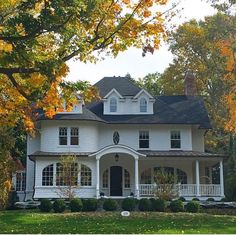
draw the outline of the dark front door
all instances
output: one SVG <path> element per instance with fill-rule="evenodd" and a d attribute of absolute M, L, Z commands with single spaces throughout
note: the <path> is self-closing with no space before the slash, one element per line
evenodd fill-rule
<path fill-rule="evenodd" d="M 122 167 L 118 166 L 112 166 L 110 169 L 110 196 L 122 196 Z"/>

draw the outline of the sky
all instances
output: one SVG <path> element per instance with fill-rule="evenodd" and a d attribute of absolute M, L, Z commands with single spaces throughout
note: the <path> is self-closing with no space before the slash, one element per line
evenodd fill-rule
<path fill-rule="evenodd" d="M 70 72 L 67 77 L 68 81 L 87 80 L 92 84 L 96 83 L 99 80 L 106 76 L 124 76 L 128 73 L 135 79 L 142 78 L 148 74 L 148 73 L 163 72 L 168 66 L 171 62 L 173 58 L 172 54 L 168 50 L 168 45 L 162 45 L 159 50 L 155 51 L 153 55 L 149 53 L 144 57 L 142 57 L 142 50 L 140 49 L 131 48 L 126 51 L 121 53 L 115 58 L 110 57 L 106 57 L 105 60 L 97 62 L 96 64 L 88 63 L 82 63 L 73 59 L 68 62 Z M 180 15 L 180 18 L 176 18 L 174 23 L 178 25 L 193 18 L 198 20 L 202 19 L 206 16 L 215 14 L 215 10 L 206 1 L 198 0 L 181 0 L 181 4 L 179 7 L 183 8 Z"/>

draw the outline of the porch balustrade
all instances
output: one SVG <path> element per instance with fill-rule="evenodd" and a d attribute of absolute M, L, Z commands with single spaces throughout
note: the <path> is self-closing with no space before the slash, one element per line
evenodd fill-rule
<path fill-rule="evenodd" d="M 177 191 L 179 196 L 188 197 L 188 196 L 192 197 L 197 196 L 199 190 L 199 192 L 200 196 L 212 197 L 216 197 L 221 196 L 221 188 L 220 184 L 201 184 L 199 185 L 199 189 L 198 191 L 197 189 L 197 185 L 195 184 L 176 184 L 173 189 Z M 161 185 L 149 184 L 139 184 L 139 193 L 140 197 L 149 197 L 154 196 L 156 190 L 161 187 Z"/>

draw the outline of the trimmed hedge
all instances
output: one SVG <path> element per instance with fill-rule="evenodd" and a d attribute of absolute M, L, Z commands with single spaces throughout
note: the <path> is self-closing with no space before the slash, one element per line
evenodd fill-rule
<path fill-rule="evenodd" d="M 197 198 L 193 198 L 192 201 L 201 201 Z"/>
<path fill-rule="evenodd" d="M 117 205 L 118 207 L 117 202 L 118 201 L 111 199 L 106 199 L 103 204 L 103 209 L 107 211 L 113 211 L 117 210 Z"/>
<path fill-rule="evenodd" d="M 65 204 L 64 200 L 60 199 L 56 199 L 58 200 L 55 200 L 53 204 L 53 208 L 54 212 L 59 213 L 60 213 L 64 212 L 66 208 L 66 204 Z"/>
<path fill-rule="evenodd" d="M 75 198 L 70 201 L 70 206 L 71 212 L 77 212 L 82 211 L 83 205 L 82 201 L 78 198 Z"/>
<path fill-rule="evenodd" d="M 174 212 L 183 212 L 184 210 L 184 206 L 182 201 L 178 200 L 173 200 L 175 201 L 171 201 L 170 206 L 171 211 Z"/>
<path fill-rule="evenodd" d="M 125 198 L 122 202 L 122 209 L 128 211 L 133 211 L 135 209 L 136 203 L 135 199 L 133 198 Z"/>
<path fill-rule="evenodd" d="M 139 203 L 138 207 L 140 211 L 151 211 L 152 207 L 152 204 L 150 200 L 146 198 L 144 198 L 140 200 Z"/>
<path fill-rule="evenodd" d="M 83 206 L 83 211 L 96 211 L 98 207 L 98 200 L 93 198 L 89 199 L 84 199 L 82 200 Z"/>
<path fill-rule="evenodd" d="M 183 202 L 185 202 L 187 200 L 183 197 L 179 197 L 178 201 L 179 200 Z"/>
<path fill-rule="evenodd" d="M 186 211 L 188 212 L 195 213 L 199 212 L 200 208 L 200 206 L 199 202 L 195 201 L 191 201 L 187 203 L 186 207 Z"/>
<path fill-rule="evenodd" d="M 52 204 L 50 200 L 48 199 L 42 199 L 40 204 L 39 207 L 40 211 L 43 212 L 50 212 L 52 209 Z"/>
<path fill-rule="evenodd" d="M 152 211 L 164 212 L 166 208 L 166 201 L 162 199 L 156 199 L 152 198 L 151 200 L 150 198 Z"/>
<path fill-rule="evenodd" d="M 209 198 L 205 201 L 210 202 L 214 202 L 216 200 L 213 198 Z"/>

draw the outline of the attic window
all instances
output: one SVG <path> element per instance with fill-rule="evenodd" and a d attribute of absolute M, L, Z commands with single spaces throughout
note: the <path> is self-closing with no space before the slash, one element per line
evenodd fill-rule
<path fill-rule="evenodd" d="M 115 99 L 114 97 L 110 99 L 110 112 L 117 112 L 117 102 L 116 97 Z"/>
<path fill-rule="evenodd" d="M 147 112 L 147 102 L 145 98 L 141 98 L 140 101 L 140 112 Z"/>

